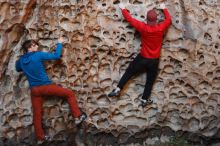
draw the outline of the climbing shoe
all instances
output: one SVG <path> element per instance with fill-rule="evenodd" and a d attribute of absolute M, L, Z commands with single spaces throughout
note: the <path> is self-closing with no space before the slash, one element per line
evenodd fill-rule
<path fill-rule="evenodd" d="M 116 87 L 118 88 L 111 90 L 113 91 L 109 93 L 108 96 L 109 97 L 119 96 L 120 94 L 120 88 Z"/>
<path fill-rule="evenodd" d="M 145 106 L 153 103 L 154 102 L 150 99 L 140 99 L 141 103 L 140 106 L 145 107 Z"/>
<path fill-rule="evenodd" d="M 84 122 L 87 117 L 86 113 L 83 112 L 80 116 L 81 117 L 75 118 L 75 124 L 77 125 L 83 122 L 83 120 Z"/>
<path fill-rule="evenodd" d="M 45 135 L 43 140 L 38 140 L 37 143 L 39 145 L 43 144 L 45 142 L 50 142 L 52 140 L 50 136 L 46 135 Z"/>

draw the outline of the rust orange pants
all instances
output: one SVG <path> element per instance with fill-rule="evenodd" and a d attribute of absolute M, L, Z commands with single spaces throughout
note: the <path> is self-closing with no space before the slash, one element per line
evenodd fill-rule
<path fill-rule="evenodd" d="M 38 140 L 43 140 L 45 135 L 44 136 L 44 132 L 42 128 L 42 121 L 43 105 L 42 107 L 43 102 L 43 98 L 44 96 L 51 97 L 49 96 L 58 97 L 63 97 L 67 98 L 71 111 L 73 117 L 75 118 L 80 116 L 81 114 L 81 112 L 78 106 L 75 95 L 74 94 L 71 90 L 64 88 L 61 87 L 55 84 L 49 84 L 51 85 L 36 86 L 31 88 L 31 97 L 33 112 L 33 120 L 35 132 L 36 136 Z"/>

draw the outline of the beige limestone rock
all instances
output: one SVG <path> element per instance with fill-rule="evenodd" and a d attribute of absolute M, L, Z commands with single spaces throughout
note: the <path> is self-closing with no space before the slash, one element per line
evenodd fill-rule
<path fill-rule="evenodd" d="M 161 54 L 160 72 L 153 89 L 152 98 L 155 102 L 150 106 L 140 109 L 138 99 L 142 94 L 145 81 L 145 74 L 138 76 L 129 82 L 118 99 L 109 99 L 106 95 L 118 82 L 132 58 L 138 53 L 140 46 L 140 36 L 124 21 L 118 6 L 121 1 L 117 0 L 40 0 L 15 1 L 0 0 L 0 7 L 0 118 L 0 137 L 10 139 L 17 138 L 24 139 L 33 133 L 32 112 L 27 79 L 21 74 L 16 72 L 14 66 L 17 59 L 22 53 L 20 48 L 25 39 L 31 38 L 39 41 L 43 51 L 52 51 L 56 44 L 56 39 L 59 34 L 63 35 L 65 40 L 62 59 L 58 61 L 53 61 L 46 64 L 47 71 L 51 79 L 55 82 L 76 91 L 80 107 L 88 114 L 88 132 L 96 128 L 95 133 L 106 132 L 118 137 L 118 143 L 125 143 L 130 136 L 136 136 L 144 130 L 156 130 L 158 125 L 161 130 L 162 136 L 150 140 L 146 138 L 144 142 L 150 144 L 158 140 L 164 141 L 169 130 L 162 130 L 168 127 L 174 132 L 185 131 L 208 137 L 219 137 L 220 87 L 220 6 L 219 0 L 200 0 L 196 1 L 186 0 L 167 0 L 167 5 L 172 17 L 172 24 L 165 37 Z M 48 132 L 55 137 L 64 130 L 68 129 L 72 119 L 66 100 L 58 98 L 46 99 L 44 105 L 44 113 L 43 122 Z M 159 2 L 147 0 L 123 0 L 133 17 L 143 21 L 147 11 Z M 164 18 L 160 12 L 160 19 Z"/>

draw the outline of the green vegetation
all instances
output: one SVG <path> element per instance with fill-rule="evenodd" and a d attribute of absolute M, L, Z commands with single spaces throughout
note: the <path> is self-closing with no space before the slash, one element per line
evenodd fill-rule
<path fill-rule="evenodd" d="M 187 141 L 180 137 L 175 137 L 173 138 L 168 142 L 155 145 L 156 146 L 193 146 L 189 144 L 188 145 Z"/>

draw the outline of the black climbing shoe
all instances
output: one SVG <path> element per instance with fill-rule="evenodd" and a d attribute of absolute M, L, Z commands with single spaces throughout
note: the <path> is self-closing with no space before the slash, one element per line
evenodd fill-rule
<path fill-rule="evenodd" d="M 119 96 L 120 94 L 120 88 L 115 88 L 117 89 L 113 89 L 112 92 L 111 92 L 106 96 L 110 97 Z"/>
<path fill-rule="evenodd" d="M 52 141 L 52 138 L 50 136 L 46 135 L 45 135 L 43 140 L 38 140 L 37 143 L 39 145 L 43 144 L 43 143 Z"/>
<path fill-rule="evenodd" d="M 141 103 L 140 106 L 145 107 L 145 106 L 153 103 L 154 102 L 150 99 L 145 99 L 147 100 L 143 99 L 140 99 Z"/>
<path fill-rule="evenodd" d="M 85 121 L 87 117 L 86 113 L 83 112 L 80 116 L 79 118 L 75 118 L 75 124 L 78 125 L 84 121 Z"/>

